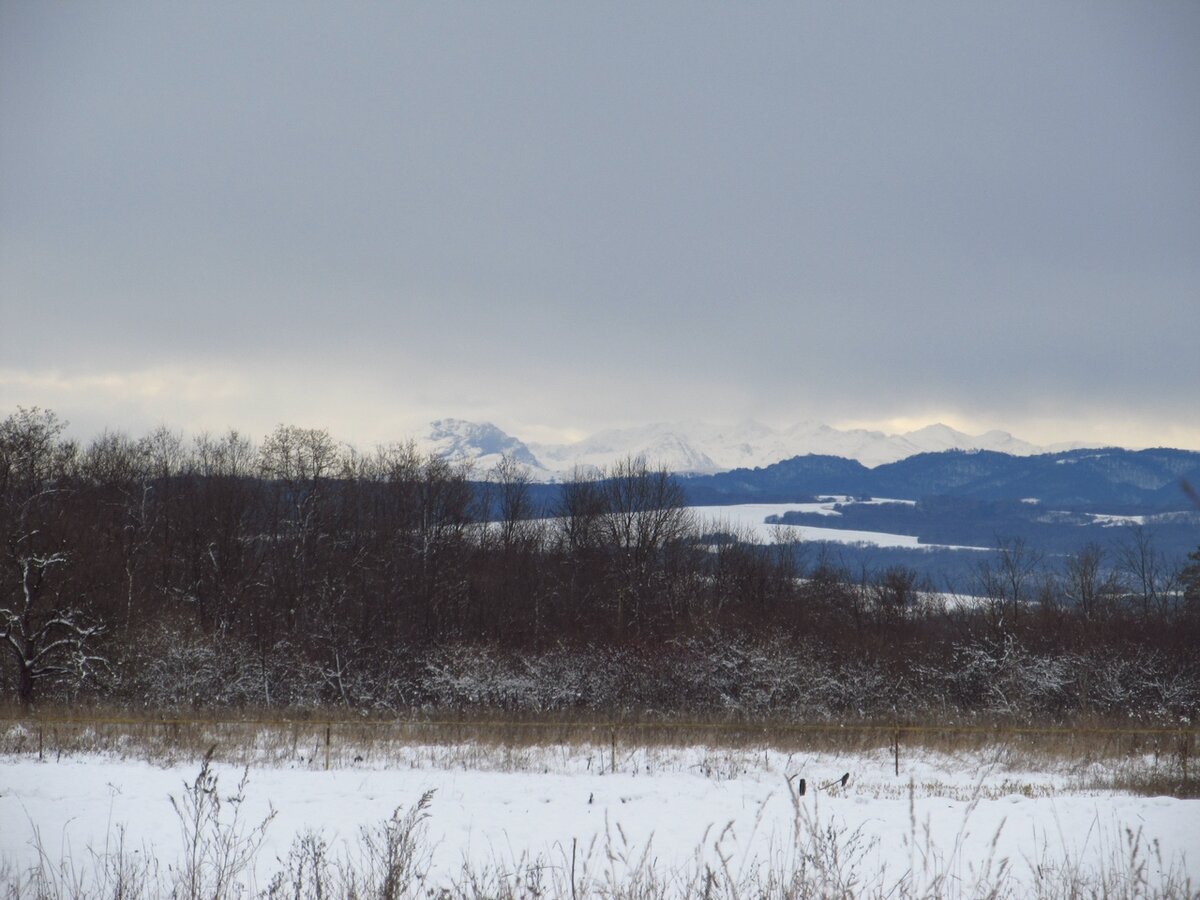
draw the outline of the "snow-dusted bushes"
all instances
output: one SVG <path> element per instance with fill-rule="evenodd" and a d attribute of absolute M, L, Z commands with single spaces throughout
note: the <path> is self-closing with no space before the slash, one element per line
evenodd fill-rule
<path fill-rule="evenodd" d="M 354 648 L 317 656 L 283 640 L 263 654 L 235 636 L 164 623 L 147 629 L 114 670 L 116 676 L 93 694 L 93 699 L 155 710 L 223 709 L 342 710 L 385 712 L 493 710 L 524 714 L 639 714 L 774 717 L 808 721 L 853 720 L 945 721 L 976 717 L 1047 722 L 1094 716 L 1168 724 L 1194 721 L 1200 709 L 1200 663 L 1147 649 L 1117 654 L 1103 651 L 1037 651 L 1012 637 L 956 642 L 933 652 L 912 654 L 861 654 L 787 637 L 716 630 L 648 645 L 556 644 L 537 651 L 485 643 L 459 641 L 426 647 Z M 75 694 L 49 695 L 51 700 L 70 701 Z"/>
<path fill-rule="evenodd" d="M 206 634 L 198 629 L 165 624 L 147 630 L 123 663 L 113 693 L 127 701 L 153 709 L 170 710 L 185 708 L 296 706 L 315 706 L 320 701 L 317 670 L 284 645 L 271 654 L 259 655 L 235 636 L 227 634 Z"/>
<path fill-rule="evenodd" d="M 814 721 L 854 719 L 929 721 L 983 717 L 1046 722 L 1093 716 L 1170 724 L 1194 720 L 1200 710 L 1200 664 L 1147 649 L 1121 655 L 1102 652 L 1037 652 L 1012 638 L 956 643 L 939 652 L 911 657 L 846 653 L 813 642 L 718 631 L 642 647 L 607 644 L 557 645 L 534 651 L 481 643 L 457 642 L 424 648 L 397 646 L 380 652 L 363 649 L 315 659 L 296 646 L 282 641 L 263 655 L 231 635 L 208 635 L 198 629 L 163 624 L 147 630 L 117 670 L 119 676 L 93 697 L 128 706 L 160 710 L 215 709 L 347 710 L 385 712 L 493 710 L 524 714 L 611 713 L 767 717 Z"/>
<path fill-rule="evenodd" d="M 958 645 L 939 665 L 847 657 L 781 639 L 758 642 L 716 633 L 706 637 L 683 640 L 646 652 L 600 645 L 530 654 L 482 646 L 458 646 L 435 652 L 428 660 L 414 692 L 424 706 L 456 709 L 486 707 L 526 712 L 636 710 L 668 714 L 694 712 L 823 720 L 846 718 L 922 719 L 984 715 L 1019 719 L 1062 720 L 1085 714 L 1176 723 L 1194 717 L 1200 706 L 1200 678 L 1195 670 L 1148 651 L 1120 659 L 1098 654 L 1037 654 L 1011 641 Z"/>
<path fill-rule="evenodd" d="M 1082 714 L 1095 714 L 1115 718 L 1133 718 L 1172 724 L 1194 720 L 1200 708 L 1200 672 L 1193 661 L 1173 660 L 1156 651 L 1140 650 L 1126 656 L 1095 652 L 1035 653 L 1011 638 L 998 642 L 980 642 L 956 647 L 947 665 L 919 665 L 916 675 L 924 689 L 937 697 L 944 708 L 963 712 L 1057 719 Z"/>

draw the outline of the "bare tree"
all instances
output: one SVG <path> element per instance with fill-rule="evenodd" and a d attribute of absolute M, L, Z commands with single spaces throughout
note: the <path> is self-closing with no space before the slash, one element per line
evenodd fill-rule
<path fill-rule="evenodd" d="M 1127 527 L 1125 537 L 1117 546 L 1118 565 L 1128 584 L 1128 588 L 1139 605 L 1143 616 L 1148 617 L 1152 610 L 1166 611 L 1177 587 L 1178 573 L 1159 549 L 1154 539 L 1153 531 L 1145 525 L 1136 523 Z"/>
<path fill-rule="evenodd" d="M 274 549 L 268 541 L 259 540 L 260 520 L 266 493 L 256 479 L 258 452 L 251 440 L 232 429 L 219 437 L 204 433 L 196 438 L 187 464 L 193 474 L 186 480 L 180 540 L 173 546 L 164 542 L 163 554 L 177 554 L 179 573 L 166 593 L 179 597 L 196 612 L 201 623 L 223 629 L 238 621 L 255 621 L 259 604 L 249 602 L 268 551 Z"/>
<path fill-rule="evenodd" d="M 66 553 L 54 553 L 47 556 L 24 554 L 16 561 L 20 574 L 20 593 L 16 602 L 0 607 L 0 636 L 12 653 L 17 669 L 17 694 L 22 706 L 32 704 L 35 684 L 43 679 L 64 680 L 79 683 L 107 668 L 106 659 L 92 650 L 94 639 L 104 631 L 103 626 L 89 618 L 81 608 L 64 603 L 47 588 L 49 575 L 55 567 L 64 566 L 68 561 Z"/>
<path fill-rule="evenodd" d="M 562 488 L 557 514 L 560 520 L 564 542 L 569 553 L 576 556 L 595 549 L 600 541 L 600 528 L 604 512 L 604 499 L 600 489 L 600 473 L 595 470 L 576 467 Z"/>
<path fill-rule="evenodd" d="M 600 520 L 600 529 L 606 545 L 615 555 L 618 581 L 616 587 L 616 631 L 623 635 L 629 619 L 636 621 L 653 594 L 662 554 L 669 546 L 695 530 L 693 517 L 686 504 L 686 495 L 678 482 L 665 468 L 651 469 L 643 458 L 628 458 L 615 464 L 599 483 L 603 514 Z"/>
<path fill-rule="evenodd" d="M 422 462 L 416 483 L 415 504 L 411 510 L 413 517 L 405 534 L 410 566 L 406 592 L 416 600 L 425 638 L 436 639 L 450 628 L 453 618 L 462 614 L 460 603 L 467 594 L 468 584 L 466 566 L 475 514 L 469 464 L 458 464 L 429 455 Z"/>
<path fill-rule="evenodd" d="M 531 477 L 528 468 L 509 456 L 505 456 L 492 470 L 489 483 L 495 489 L 496 501 L 495 519 L 499 526 L 499 540 L 505 550 L 525 546 L 531 538 L 535 538 L 540 532 L 530 494 Z"/>
<path fill-rule="evenodd" d="M 193 459 L 198 474 L 206 478 L 220 477 L 240 479 L 254 474 L 257 450 L 251 440 L 234 429 L 217 438 L 206 432 L 199 435 L 194 442 Z"/>
<path fill-rule="evenodd" d="M 330 479 L 337 473 L 339 462 L 337 445 L 326 430 L 282 425 L 264 439 L 259 452 L 259 474 L 270 499 L 264 524 L 264 536 L 267 547 L 264 571 L 270 607 L 259 620 L 259 641 L 273 640 L 279 631 L 303 628 L 312 612 L 324 554 L 328 548 L 330 533 L 328 518 L 331 501 Z"/>
<path fill-rule="evenodd" d="M 1194 613 L 1200 609 L 1200 546 L 1188 555 L 1188 564 L 1183 567 L 1180 573 L 1180 583 L 1184 600 L 1188 610 Z"/>
<path fill-rule="evenodd" d="M 1024 609 L 1034 596 L 1037 577 L 1043 561 L 1042 553 L 1029 547 L 1024 538 L 1018 537 L 1013 538 L 997 537 L 996 558 L 992 561 L 985 560 L 976 567 L 976 576 L 983 594 L 988 600 L 987 612 L 993 629 L 1001 632 L 1008 625 L 1015 625 Z"/>
<path fill-rule="evenodd" d="M 67 532 L 71 519 L 67 501 L 75 488 L 70 482 L 76 466 L 78 447 L 62 437 L 65 426 L 52 412 L 23 408 L 0 423 L 0 519 L 4 542 L 6 576 L 0 595 L 0 640 L 8 647 L 17 670 L 17 695 L 24 706 L 32 702 L 35 684 L 44 679 L 81 680 L 104 662 L 90 650 L 94 639 L 102 630 L 101 624 L 91 621 L 74 597 L 71 582 L 62 576 L 69 568 Z"/>
<path fill-rule="evenodd" d="M 1116 575 L 1105 567 L 1105 551 L 1096 543 L 1088 543 L 1075 554 L 1066 559 L 1065 596 L 1086 619 L 1093 619 L 1102 613 L 1119 593 L 1119 585 Z"/>
<path fill-rule="evenodd" d="M 886 615 L 899 615 L 915 606 L 919 598 L 919 572 L 906 566 L 893 565 L 880 572 L 876 572 L 870 584 L 872 598 L 877 609 Z"/>
<path fill-rule="evenodd" d="M 95 540 L 114 565 L 119 563 L 124 581 L 124 619 L 126 627 L 133 623 L 135 605 L 149 556 L 148 550 L 155 533 L 161 507 L 155 493 L 146 441 L 134 442 L 123 433 L 105 432 L 88 446 L 81 460 L 81 471 L 89 488 L 95 495 L 99 523 Z"/>

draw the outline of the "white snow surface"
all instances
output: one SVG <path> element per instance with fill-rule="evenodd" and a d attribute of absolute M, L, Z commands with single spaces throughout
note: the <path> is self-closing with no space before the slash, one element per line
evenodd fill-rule
<path fill-rule="evenodd" d="M 1109 514 L 1087 513 L 1093 523 L 1107 527 L 1134 525 L 1145 525 L 1150 517 L 1143 515 L 1121 515 Z"/>
<path fill-rule="evenodd" d="M 740 504 L 727 506 L 695 506 L 690 509 L 709 529 L 730 528 L 752 535 L 754 539 L 762 543 L 781 541 L 819 541 L 850 544 L 867 544 L 872 546 L 926 549 L 987 549 L 974 547 L 920 543 L 917 536 L 882 532 L 841 529 L 805 525 L 773 524 L 765 522 L 767 518 L 789 512 L 813 513 L 830 517 L 832 525 L 841 514 L 834 507 L 839 504 L 858 502 L 870 504 L 895 503 L 911 504 L 915 501 L 874 498 L 868 501 L 853 501 L 844 496 L 811 503 Z"/>
<path fill-rule="evenodd" d="M 988 550 L 981 547 L 920 543 L 918 536 L 893 533 L 801 525 L 767 523 L 766 518 L 792 511 L 805 512 L 828 517 L 832 526 L 842 514 L 834 507 L 849 503 L 861 503 L 871 505 L 886 503 L 916 504 L 913 500 L 876 499 L 857 501 L 845 496 L 835 496 L 808 503 L 778 503 L 744 504 L 688 507 L 702 531 L 732 531 L 753 541 L 765 544 L 790 541 L 801 542 L 807 541 L 919 549 Z M 541 521 L 560 527 L 563 519 L 551 517 Z"/>
<path fill-rule="evenodd" d="M 785 776 L 806 776 L 811 790 L 800 802 L 803 817 L 862 836 L 861 871 L 899 877 L 921 854 L 938 853 L 963 874 L 1006 858 L 1019 878 L 1044 859 L 1091 865 L 1121 854 L 1126 827 L 1159 844 L 1163 859 L 1200 883 L 1200 801 L 1137 796 L 1075 788 L 1069 771 L 1021 771 L 985 754 L 950 756 L 905 751 L 897 777 L 890 751 L 834 755 L 694 747 L 653 749 L 618 747 L 616 775 L 606 771 L 609 746 L 546 747 L 505 752 L 466 746 L 410 747 L 402 754 L 324 770 L 302 755 L 291 763 L 251 766 L 241 821 L 254 824 L 276 809 L 251 885 L 261 890 L 298 834 L 317 829 L 335 854 L 351 845 L 362 826 L 375 824 L 433 790 L 426 835 L 432 883 L 444 885 L 461 874 L 463 865 L 511 867 L 521 859 L 568 865 L 573 840 L 591 871 L 609 871 L 608 850 L 636 859 L 647 846 L 660 872 L 716 859 L 716 843 L 737 873 L 785 863 L 795 851 L 792 828 L 797 816 Z M 179 824 L 169 798 L 180 797 L 199 767 L 195 761 L 168 766 L 95 755 L 40 762 L 28 757 L 0 759 L 0 862 L 20 871 L 36 863 L 35 830 L 52 862 L 67 857 L 82 866 L 125 826 L 124 847 L 155 856 L 163 868 L 179 857 Z M 235 787 L 242 770 L 218 765 L 222 793 Z M 847 788 L 812 789 L 845 773 L 851 776 Z"/>

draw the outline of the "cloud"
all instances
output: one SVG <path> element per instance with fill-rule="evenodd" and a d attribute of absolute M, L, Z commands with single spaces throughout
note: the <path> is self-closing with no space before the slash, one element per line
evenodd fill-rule
<path fill-rule="evenodd" d="M 830 4 L 705 7 L 344 7 L 271 3 L 228 7 L 110 4 L 85 10 L 7 4 L 0 15 L 0 183 L 0 352 L 9 373 L 3 396 L 74 403 L 78 419 L 122 427 L 164 419 L 193 429 L 245 422 L 322 421 L 371 440 L 447 414 L 554 432 L 684 417 L 879 421 L 939 414 L 1062 438 L 1128 433 L 1182 441 L 1194 426 L 1200 351 L 1195 285 L 1200 283 L 1200 121 L 1191 86 L 1200 82 L 1200 12 L 1186 5 L 1139 8 L 1050 4 L 990 8 L 924 4 L 870 10 Z"/>

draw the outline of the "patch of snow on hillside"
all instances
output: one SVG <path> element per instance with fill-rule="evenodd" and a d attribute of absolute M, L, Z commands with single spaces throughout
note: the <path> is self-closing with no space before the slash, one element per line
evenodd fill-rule
<path fill-rule="evenodd" d="M 1092 523 L 1107 527 L 1123 526 L 1136 524 L 1144 526 L 1150 517 L 1143 515 L 1112 515 L 1108 514 L 1086 513 L 1091 518 Z"/>
<path fill-rule="evenodd" d="M 846 503 L 849 498 L 829 498 L 815 503 L 789 503 L 741 504 L 726 506 L 697 506 L 691 508 L 707 531 L 732 530 L 750 535 L 753 539 L 763 543 L 790 541 L 809 541 L 868 545 L 897 548 L 982 550 L 987 548 L 921 543 L 917 536 L 881 532 L 852 530 L 800 525 L 768 523 L 766 518 L 790 512 L 810 513 L 833 518 L 842 515 L 834 506 Z M 856 501 L 872 504 L 903 502 L 911 504 L 915 501 L 900 501 L 877 498 L 869 501 Z"/>

